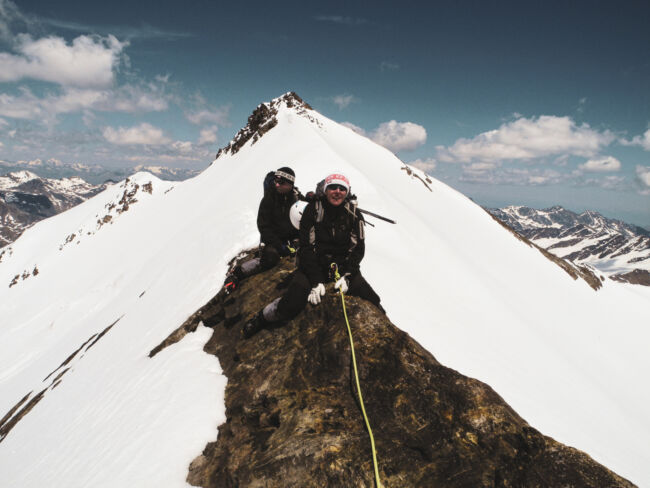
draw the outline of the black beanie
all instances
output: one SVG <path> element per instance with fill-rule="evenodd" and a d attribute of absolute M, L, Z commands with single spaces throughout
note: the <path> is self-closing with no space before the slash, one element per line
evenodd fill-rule
<path fill-rule="evenodd" d="M 291 168 L 287 167 L 282 167 L 277 170 L 276 171 L 275 176 L 277 177 L 281 177 L 293 183 L 295 182 L 295 173 Z"/>

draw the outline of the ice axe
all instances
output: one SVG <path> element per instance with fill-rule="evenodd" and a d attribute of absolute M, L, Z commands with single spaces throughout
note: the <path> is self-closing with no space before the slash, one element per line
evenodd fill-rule
<path fill-rule="evenodd" d="M 360 212 L 382 220 L 388 222 L 392 224 L 396 224 L 396 221 L 393 220 L 382 216 L 367 210 L 362 209 L 357 207 L 357 208 Z"/>

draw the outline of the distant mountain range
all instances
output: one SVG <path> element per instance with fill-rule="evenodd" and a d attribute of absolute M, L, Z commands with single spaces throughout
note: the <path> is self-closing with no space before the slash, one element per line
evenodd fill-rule
<path fill-rule="evenodd" d="M 179 168 L 170 168 L 153 165 L 140 165 L 133 168 L 108 168 L 98 165 L 87 165 L 80 163 L 67 164 L 54 160 L 42 161 L 39 159 L 32 161 L 9 162 L 0 160 L 0 174 L 5 174 L 11 172 L 28 171 L 43 178 L 56 179 L 79 177 L 94 185 L 99 185 L 107 182 L 118 182 L 139 171 L 146 171 L 155 175 L 164 180 L 181 181 L 197 175 L 203 170 L 199 169 Z"/>
<path fill-rule="evenodd" d="M 58 179 L 41 178 L 34 173 L 27 171 L 20 171 L 0 176 L 0 248 L 16 240 L 27 227 L 40 220 L 55 215 L 84 201 L 103 190 L 106 185 L 93 185 L 77 177 Z"/>
<path fill-rule="evenodd" d="M 487 209 L 491 214 L 534 243 L 559 257 L 579 265 L 589 265 L 605 275 L 618 281 L 650 285 L 650 231 L 615 219 L 609 219 L 594 211 L 588 211 L 578 214 L 559 206 L 540 210 L 522 206 L 507 206 L 509 207 Z"/>
<path fill-rule="evenodd" d="M 0 161 L 0 178 L 0 248 L 18 239 L 24 230 L 36 222 L 59 213 L 84 201 L 105 189 L 107 183 L 115 183 L 124 180 L 135 172 L 144 171 L 151 173 L 164 180 L 181 181 L 200 174 L 200 170 L 169 168 L 158 166 L 138 166 L 134 168 L 112 170 L 99 166 L 89 166 L 81 164 L 64 164 L 57 161 L 42 162 L 38 160 L 30 162 L 11 163 Z M 3 173 L 13 168 L 12 172 Z"/>

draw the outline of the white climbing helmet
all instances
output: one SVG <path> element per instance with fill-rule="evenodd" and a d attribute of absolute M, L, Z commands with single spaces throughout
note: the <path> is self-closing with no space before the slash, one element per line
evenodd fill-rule
<path fill-rule="evenodd" d="M 296 201 L 292 206 L 290 210 L 290 219 L 293 226 L 297 229 L 299 229 L 301 220 L 304 210 L 308 203 L 309 202 L 303 201 Z"/>

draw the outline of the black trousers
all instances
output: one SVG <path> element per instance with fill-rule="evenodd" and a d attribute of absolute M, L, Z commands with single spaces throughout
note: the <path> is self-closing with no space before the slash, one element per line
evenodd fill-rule
<path fill-rule="evenodd" d="M 261 253 L 260 260 L 261 270 L 267 270 L 274 267 L 279 263 L 281 256 L 278 250 L 273 246 L 266 245 L 262 248 Z"/>
<path fill-rule="evenodd" d="M 239 279 L 243 279 L 254 275 L 272 268 L 278 264 L 281 258 L 281 255 L 277 248 L 273 246 L 265 246 L 261 248 L 260 257 L 255 258 L 245 262 L 234 271 Z"/>
<path fill-rule="evenodd" d="M 312 288 L 308 278 L 303 272 L 297 270 L 286 292 L 279 302 L 277 312 L 280 320 L 287 321 L 292 319 L 300 313 L 305 307 L 307 303 L 307 299 Z M 380 309 L 380 298 L 365 279 L 360 272 L 349 277 L 349 287 L 346 294 L 359 297 L 369 301 Z"/>

